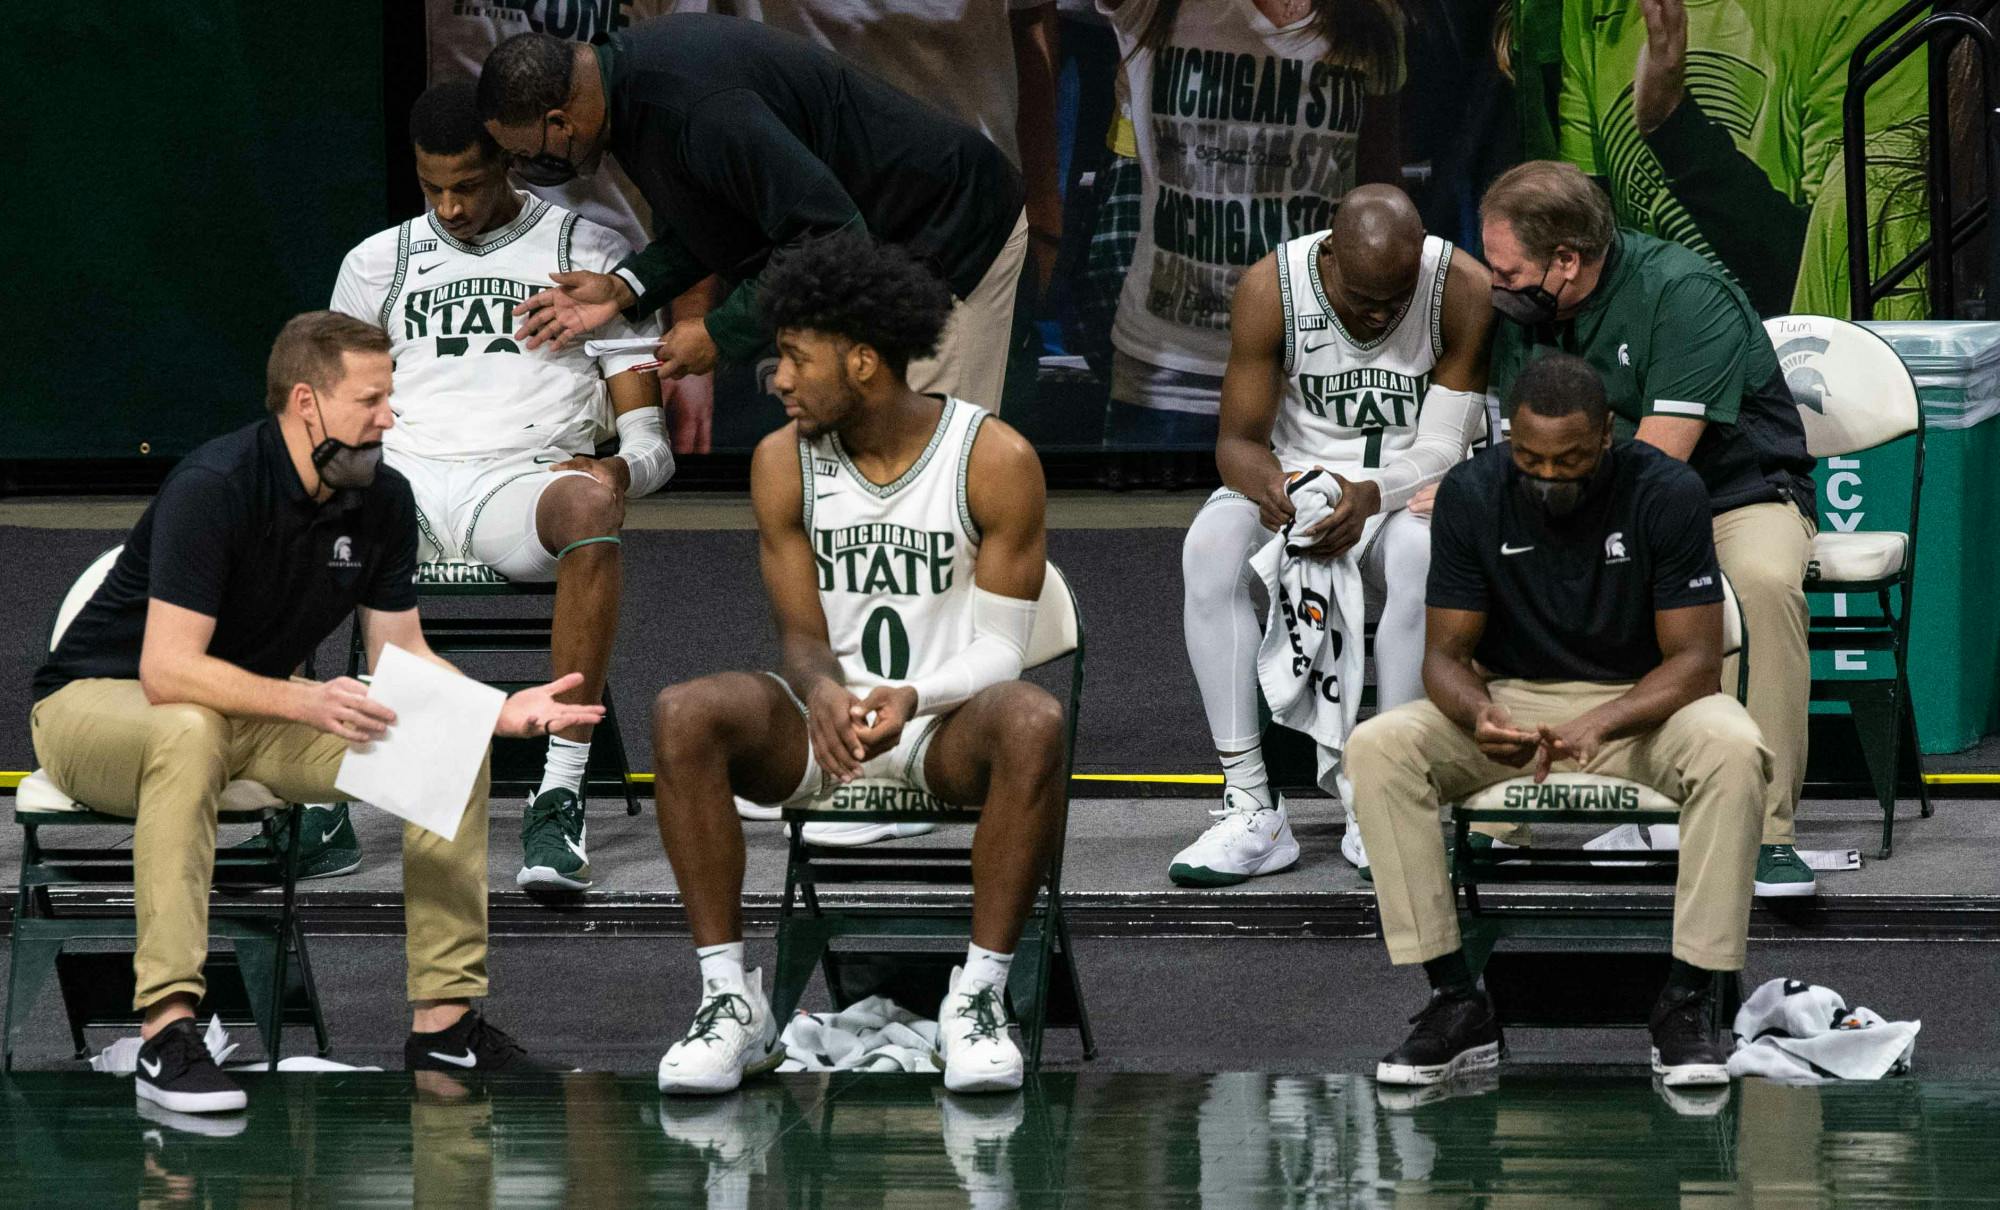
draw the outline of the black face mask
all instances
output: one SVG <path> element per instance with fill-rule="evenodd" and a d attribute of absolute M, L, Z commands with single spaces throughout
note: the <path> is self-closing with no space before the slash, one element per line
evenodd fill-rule
<path fill-rule="evenodd" d="M 1549 270 L 1545 270 L 1543 280 L 1535 285 L 1517 289 L 1509 289 L 1494 285 L 1491 290 L 1492 307 L 1511 321 L 1531 328 L 1552 322 L 1556 318 L 1559 303 L 1558 294 L 1552 294 L 1545 288 Z"/>
<path fill-rule="evenodd" d="M 514 174 L 525 183 L 538 187 L 553 187 L 565 184 L 578 177 L 578 168 L 571 159 L 556 155 L 547 149 L 548 129 L 544 123 L 542 147 L 531 157 L 515 157 L 511 167 Z"/>
<path fill-rule="evenodd" d="M 1608 456 L 1601 455 L 1595 467 L 1582 477 L 1560 478 L 1535 476 L 1523 471 L 1517 473 L 1517 486 L 1525 498 L 1551 519 L 1564 518 L 1576 512 L 1590 495 L 1592 490 L 1608 473 Z"/>
<path fill-rule="evenodd" d="M 379 439 L 373 442 L 354 444 L 346 443 L 332 437 L 329 433 L 313 447 L 310 458 L 322 485 L 338 490 L 366 488 L 375 480 L 382 454 L 382 443 Z"/>

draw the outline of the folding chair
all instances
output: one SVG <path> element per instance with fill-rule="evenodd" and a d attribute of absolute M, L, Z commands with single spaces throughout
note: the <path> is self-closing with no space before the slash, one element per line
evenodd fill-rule
<path fill-rule="evenodd" d="M 1914 382 L 1902 361 L 1883 338 L 1853 323 L 1821 316 L 1795 315 L 1765 320 L 1766 333 L 1776 346 L 1803 423 L 1809 452 L 1816 458 L 1838 458 L 1876 449 L 1905 437 L 1914 436 L 1907 532 L 1834 530 L 1816 536 L 1806 579 L 1808 591 L 1838 594 L 1834 616 L 1812 615 L 1807 638 L 1812 651 L 1888 651 L 1892 670 L 1858 679 L 1813 680 L 1812 700 L 1844 703 L 1853 719 L 1866 769 L 1884 815 L 1880 858 L 1891 856 L 1900 755 L 1906 746 L 1916 764 L 1921 816 L 1930 817 L 1933 810 L 1922 770 L 1907 669 L 1910 615 L 1925 448 L 1925 422 Z M 1859 616 L 1846 609 L 1846 593 L 1876 597 L 1876 612 Z"/>
<path fill-rule="evenodd" d="M 39 768 L 17 787 L 13 818 L 23 832 L 23 852 L 13 915 L 1 1066 L 11 1069 L 17 1027 L 52 972 L 58 974 L 77 1058 L 87 1056 L 85 1028 L 136 1023 L 140 1016 L 131 1010 L 131 952 L 107 953 L 100 947 L 71 951 L 72 942 L 136 941 L 136 917 L 108 912 L 113 902 L 99 895 L 90 905 L 58 903 L 52 891 L 132 886 L 134 877 L 130 848 L 105 846 L 66 847 L 43 844 L 42 827 L 133 828 L 132 818 L 97 811 L 67 795 Z M 231 1025 L 255 1024 L 263 1040 L 271 1069 L 276 1069 L 284 1024 L 310 1024 L 321 1056 L 330 1048 L 295 907 L 297 828 L 278 825 L 296 809 L 257 782 L 236 779 L 224 787 L 217 819 L 222 825 L 256 823 L 270 839 L 289 834 L 289 844 L 273 843 L 251 850 L 217 847 L 214 886 L 219 891 L 280 887 L 279 905 L 219 904 L 210 913 L 209 932 L 232 942 L 233 962 L 212 954 L 207 964 L 209 992 L 199 1010 L 216 1013 Z M 50 651 L 107 575 L 122 548 L 116 546 L 93 561 L 72 585 L 57 613 L 47 642 Z M 231 970 L 240 976 L 241 998 L 237 997 Z"/>
<path fill-rule="evenodd" d="M 878 992 L 898 992 L 893 998 L 917 1011 L 934 1010 L 944 987 L 942 951 L 833 949 L 832 941 L 856 937 L 926 939 L 966 935 L 970 910 L 953 907 L 835 907 L 821 903 L 820 890 L 828 885 L 903 884 L 969 886 L 972 880 L 970 847 L 893 846 L 871 849 L 814 845 L 803 841 L 803 824 L 812 820 L 927 819 L 949 822 L 977 822 L 976 808 L 917 813 L 814 809 L 811 804 L 784 809 L 790 838 L 785 887 L 777 933 L 778 951 L 771 1004 L 776 1021 L 789 1020 L 817 966 L 822 966 L 836 1007 Z M 1096 1055 L 1061 897 L 1061 880 L 1077 726 L 1085 666 L 1084 632 L 1077 602 L 1063 574 L 1051 562 L 1048 566 L 1025 662 L 1031 670 L 1068 656 L 1071 663 L 1062 776 L 1063 798 L 1047 879 L 1017 946 L 1008 989 L 1013 1014 L 1021 1029 L 1029 1071 L 1038 1070 L 1045 1027 L 1052 1022 L 1078 1029 L 1086 1059 Z M 924 981 L 896 981 L 916 969 L 926 969 Z"/>
<path fill-rule="evenodd" d="M 1485 903 L 1480 888 L 1497 883 L 1556 883 L 1601 886 L 1675 883 L 1678 872 L 1678 851 L 1593 850 L 1536 846 L 1503 849 L 1472 846 L 1469 832 L 1475 823 L 1679 824 L 1680 804 L 1651 786 L 1623 778 L 1582 772 L 1555 772 L 1538 785 L 1531 775 L 1516 776 L 1487 787 L 1450 806 L 1452 880 L 1461 900 L 1461 931 L 1468 966 L 1476 973 L 1485 969 L 1501 939 L 1552 940 L 1569 946 L 1596 941 L 1647 941 L 1671 937 L 1671 915 L 1605 902 L 1590 893 L 1568 896 L 1557 905 L 1505 907 Z M 1640 970 L 1664 962 L 1651 954 L 1568 950 L 1515 954 L 1503 969 L 1488 972 L 1487 989 L 1504 1024 L 1555 1027 L 1621 1026 L 1644 1020 L 1651 1003 L 1632 1000 L 1635 989 L 1649 997 L 1657 984 Z M 1724 656 L 1738 656 L 1734 693 L 1740 703 L 1747 694 L 1748 644 L 1739 599 L 1723 577 Z M 1719 975 L 1712 1028 L 1720 1028 L 1741 998 L 1735 974 Z"/>
<path fill-rule="evenodd" d="M 511 616 L 423 616 L 424 636 L 439 655 L 488 655 L 539 654 L 545 661 L 551 648 L 551 617 L 516 614 Z M 554 583 L 512 582 L 487 565 L 461 560 L 442 560 L 419 563 L 416 581 L 420 598 L 554 597 Z M 630 817 L 642 809 L 629 777 L 629 765 L 608 680 L 602 697 L 606 716 L 594 732 L 584 783 L 585 797 L 623 799 Z M 494 797 L 531 795 L 539 785 L 542 771 L 542 741 L 495 739 L 490 792 Z M 349 656 L 349 675 L 365 672 L 366 654 L 358 613 L 352 627 Z M 534 680 L 495 682 L 510 691 L 541 683 L 540 669 Z"/>

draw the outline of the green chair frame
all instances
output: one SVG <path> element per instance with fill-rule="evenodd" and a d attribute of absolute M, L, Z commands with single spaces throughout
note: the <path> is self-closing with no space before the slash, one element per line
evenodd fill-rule
<path fill-rule="evenodd" d="M 22 857 L 11 921 L 7 1004 L 0 1030 L 0 1069 L 11 1070 L 18 1028 L 67 947 L 78 942 L 136 942 L 137 922 L 130 912 L 113 913 L 104 897 L 73 907 L 56 899 L 54 891 L 132 887 L 135 877 L 130 849 L 103 845 L 71 846 L 45 844 L 40 829 L 79 827 L 132 831 L 132 818 L 95 811 L 78 802 L 65 809 L 23 809 L 17 787 L 14 821 L 23 831 Z M 299 808 L 293 803 L 232 806 L 226 790 L 219 825 L 257 824 L 271 843 L 242 849 L 217 848 L 213 888 L 222 893 L 279 887 L 277 908 L 239 903 L 214 905 L 210 913 L 210 935 L 230 940 L 271 1070 L 276 1070 L 285 1023 L 310 1024 L 320 1056 L 329 1052 L 330 1045 L 296 908 L 297 828 L 282 826 Z M 48 647 L 52 650 L 71 620 L 105 578 L 122 547 L 113 547 L 94 560 L 73 584 L 49 630 Z M 69 1022 L 76 1058 L 87 1057 L 85 1028 L 136 1022 L 136 1017 Z M 289 964 L 295 957 L 303 1002 L 287 1007 Z"/>
<path fill-rule="evenodd" d="M 859 848 L 812 845 L 803 840 L 803 824 L 810 821 L 927 820 L 949 823 L 977 823 L 976 808 L 917 813 L 813 809 L 810 805 L 784 808 L 789 840 L 784 892 L 777 929 L 777 955 L 771 1004 L 775 1020 L 788 1021 L 803 996 L 815 967 L 822 967 L 831 992 L 839 1002 L 842 991 L 832 943 L 849 938 L 933 939 L 965 936 L 971 913 L 965 908 L 834 906 L 821 901 L 822 887 L 879 884 L 971 886 L 971 847 L 894 846 Z M 1007 993 L 1025 1045 L 1027 1071 L 1039 1070 L 1051 996 L 1051 975 L 1057 962 L 1074 996 L 1079 1034 L 1086 1059 L 1096 1056 L 1063 902 L 1061 881 L 1086 654 L 1083 619 L 1068 581 L 1051 562 L 1038 608 L 1044 613 L 1060 604 L 1074 620 L 1074 644 L 1047 654 L 1030 645 L 1031 670 L 1069 657 L 1071 672 L 1065 715 L 1062 803 L 1048 873 L 1015 952 Z"/>

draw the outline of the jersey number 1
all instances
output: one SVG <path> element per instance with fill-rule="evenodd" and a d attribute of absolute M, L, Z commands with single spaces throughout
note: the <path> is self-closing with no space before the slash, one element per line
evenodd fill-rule
<path fill-rule="evenodd" d="M 907 632 L 897 612 L 892 607 L 884 605 L 877 608 L 866 621 L 862 637 L 861 652 L 865 667 L 873 674 L 890 681 L 900 681 L 907 675 L 910 661 L 910 647 Z"/>
<path fill-rule="evenodd" d="M 1381 465 L 1381 452 L 1385 430 L 1381 427 L 1373 427 L 1360 430 L 1365 439 L 1363 467 L 1376 468 Z"/>

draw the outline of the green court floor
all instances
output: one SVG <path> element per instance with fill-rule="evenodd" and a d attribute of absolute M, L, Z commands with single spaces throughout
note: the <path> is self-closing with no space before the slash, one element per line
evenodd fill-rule
<path fill-rule="evenodd" d="M 388 1073 L 247 1076 L 252 1107 L 242 1116 L 195 1119 L 137 1112 L 129 1080 L 97 1075 L 24 1074 L 0 1081 L 0 1206 L 150 1206 L 981 1207 L 1445 1207 L 1993 1205 L 2000 1201 L 2000 1083 L 1893 1081 L 1867 1085 L 1782 1086 L 1751 1080 L 1705 1094 L 1679 1095 L 1632 1077 L 1526 1073 L 1408 1095 L 1353 1076 L 1075 1074 L 1047 1075 L 1016 1095 L 955 1098 L 933 1076 L 797 1075 L 766 1078 L 727 1098 L 662 1100 L 646 1079 L 583 1074 L 498 1080 L 479 1088 Z"/>

